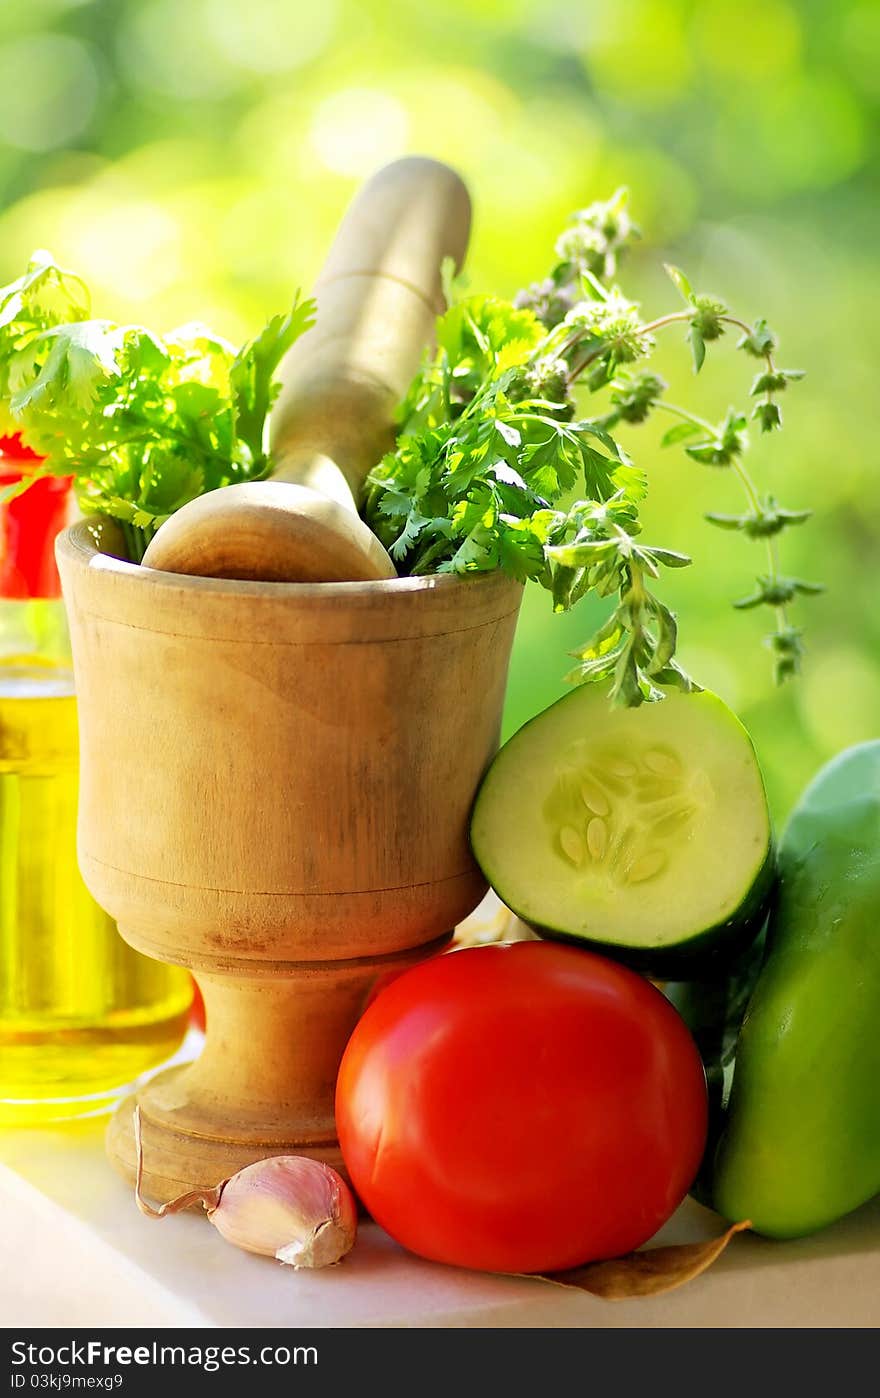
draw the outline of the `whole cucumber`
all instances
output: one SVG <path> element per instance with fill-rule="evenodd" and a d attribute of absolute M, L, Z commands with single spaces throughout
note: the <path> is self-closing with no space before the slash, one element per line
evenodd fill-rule
<path fill-rule="evenodd" d="M 713 1195 L 716 1208 L 731 1220 L 750 1219 L 756 1231 L 780 1239 L 808 1234 L 851 1211 L 880 1190 L 880 756 L 880 741 L 870 741 L 843 752 L 822 770 L 807 789 L 790 820 L 779 847 L 779 891 L 768 930 L 767 956 L 740 1033 L 728 1116 L 715 1159 Z"/>

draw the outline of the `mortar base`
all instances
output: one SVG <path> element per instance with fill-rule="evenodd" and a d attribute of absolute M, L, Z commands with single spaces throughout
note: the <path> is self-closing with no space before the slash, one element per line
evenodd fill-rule
<path fill-rule="evenodd" d="M 206 1004 L 207 1034 L 201 1055 L 193 1062 L 164 1069 L 121 1102 L 108 1126 L 106 1145 L 110 1161 L 133 1185 L 137 1168 L 133 1110 L 140 1108 L 144 1165 L 142 1190 L 148 1199 L 164 1203 L 188 1191 L 212 1188 L 246 1166 L 264 1158 L 286 1154 L 314 1157 L 344 1173 L 335 1127 L 334 1096 L 339 1063 L 371 987 L 383 974 L 398 973 L 445 948 L 452 937 L 451 931 L 415 947 L 387 955 L 324 963 L 274 963 L 246 976 L 194 970 Z"/>
<path fill-rule="evenodd" d="M 151 1113 L 149 1085 L 122 1101 L 108 1124 L 106 1140 L 107 1155 L 112 1165 L 133 1185 L 136 1177 L 136 1158 L 133 1119 L 135 1105 L 140 1104 L 145 1167 L 142 1188 L 144 1196 L 152 1202 L 165 1203 L 192 1189 L 211 1188 L 246 1166 L 264 1158 L 285 1154 L 306 1156 L 320 1160 L 345 1174 L 338 1142 L 332 1137 L 321 1140 L 273 1131 L 265 1132 L 266 1139 L 242 1141 L 200 1135 L 170 1125 Z M 172 1069 L 153 1080 L 158 1085 L 182 1070 Z"/>

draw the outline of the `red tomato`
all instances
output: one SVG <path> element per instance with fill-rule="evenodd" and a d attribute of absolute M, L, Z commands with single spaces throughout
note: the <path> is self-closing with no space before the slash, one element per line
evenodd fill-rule
<path fill-rule="evenodd" d="M 193 977 L 192 983 L 193 989 L 193 997 L 190 1009 L 190 1022 L 193 1027 L 204 1033 L 206 1024 L 205 1004 L 199 986 Z"/>
<path fill-rule="evenodd" d="M 707 1106 L 703 1066 L 685 1024 L 656 988 L 632 971 L 588 951 L 544 942 L 465 949 L 426 961 L 394 980 L 368 1008 L 350 1040 L 340 1069 L 336 1101 L 337 1126 L 345 1164 L 365 1206 L 385 1230 L 411 1251 L 437 1261 L 489 1271 L 524 1272 L 560 1270 L 630 1251 L 648 1240 L 679 1205 L 696 1175 L 706 1138 Z"/>

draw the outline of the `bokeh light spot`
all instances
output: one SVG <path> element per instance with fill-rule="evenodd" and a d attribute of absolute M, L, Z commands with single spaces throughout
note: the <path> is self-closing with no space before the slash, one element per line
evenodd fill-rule
<path fill-rule="evenodd" d="M 876 0 L 862 0 L 841 17 L 839 32 L 840 43 L 848 73 L 860 88 L 873 95 L 880 94 L 880 7 Z"/>
<path fill-rule="evenodd" d="M 862 113 L 850 90 L 833 74 L 817 72 L 794 75 L 788 81 L 772 83 L 755 103 L 744 103 L 740 97 L 731 95 L 716 120 L 715 172 L 731 189 L 776 199 L 784 192 L 836 184 L 850 175 L 860 166 L 865 154 L 865 127 Z"/>
<path fill-rule="evenodd" d="M 353 87 L 333 94 L 318 107 L 310 132 L 310 143 L 315 153 L 325 166 L 339 174 L 351 176 L 365 175 L 384 162 L 403 154 L 406 148 L 408 123 L 406 111 L 400 103 L 385 92 L 375 89 Z"/>
<path fill-rule="evenodd" d="M 83 42 L 66 35 L 36 34 L 1 44 L 0 56 L 0 139 L 17 148 L 33 152 L 45 152 L 74 141 L 87 129 L 95 110 L 99 86 L 97 69 L 90 50 Z"/>
<path fill-rule="evenodd" d="M 599 88 L 625 95 L 630 102 L 649 107 L 677 100 L 690 79 L 692 71 L 691 45 L 680 0 L 618 0 L 614 5 L 591 7 L 584 22 L 587 63 L 593 80 Z"/>
<path fill-rule="evenodd" d="M 318 55 L 326 46 L 336 28 L 337 12 L 335 0 L 322 0 L 318 3 L 307 4 L 300 0 L 240 0 L 207 0 L 205 16 L 207 24 L 219 47 L 232 64 L 261 73 L 281 72 L 301 66 Z"/>
<path fill-rule="evenodd" d="M 797 17 L 789 5 L 778 0 L 708 0 L 696 9 L 694 26 L 696 43 L 713 70 L 736 79 L 763 79 L 784 74 L 796 66 L 801 50 L 801 34 Z"/>
<path fill-rule="evenodd" d="M 64 242 L 76 267 L 81 271 L 87 282 L 102 285 L 114 294 L 130 302 L 148 302 L 181 275 L 178 226 L 167 210 L 157 203 L 132 197 L 130 190 L 128 199 L 103 198 L 96 192 L 92 198 L 86 197 L 72 205 L 65 219 Z"/>
<path fill-rule="evenodd" d="M 869 655 L 852 647 L 835 647 L 811 654 L 809 666 L 801 680 L 800 707 L 807 726 L 822 750 L 829 755 L 848 744 L 877 737 L 877 715 L 880 710 L 880 670 Z"/>
<path fill-rule="evenodd" d="M 243 82 L 241 69 L 232 64 L 212 35 L 206 23 L 205 0 L 145 0 L 137 5 L 127 7 L 119 38 L 120 60 L 132 83 L 141 88 L 186 100 L 222 97 Z"/>

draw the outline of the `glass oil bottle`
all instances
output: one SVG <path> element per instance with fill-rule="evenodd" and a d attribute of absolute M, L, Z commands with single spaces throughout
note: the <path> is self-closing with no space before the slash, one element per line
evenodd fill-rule
<path fill-rule="evenodd" d="M 76 853 L 78 762 L 76 706 L 65 619 L 54 563 L 54 537 L 65 522 L 70 500 L 69 481 L 44 477 L 0 508 L 0 1125 L 29 1124 L 105 1111 L 140 1074 L 173 1054 L 185 1033 L 193 990 L 187 973 L 146 958 L 127 946 L 112 921 L 91 898 L 78 871 Z M 0 456 L 0 490 L 33 466 L 13 438 Z"/>

